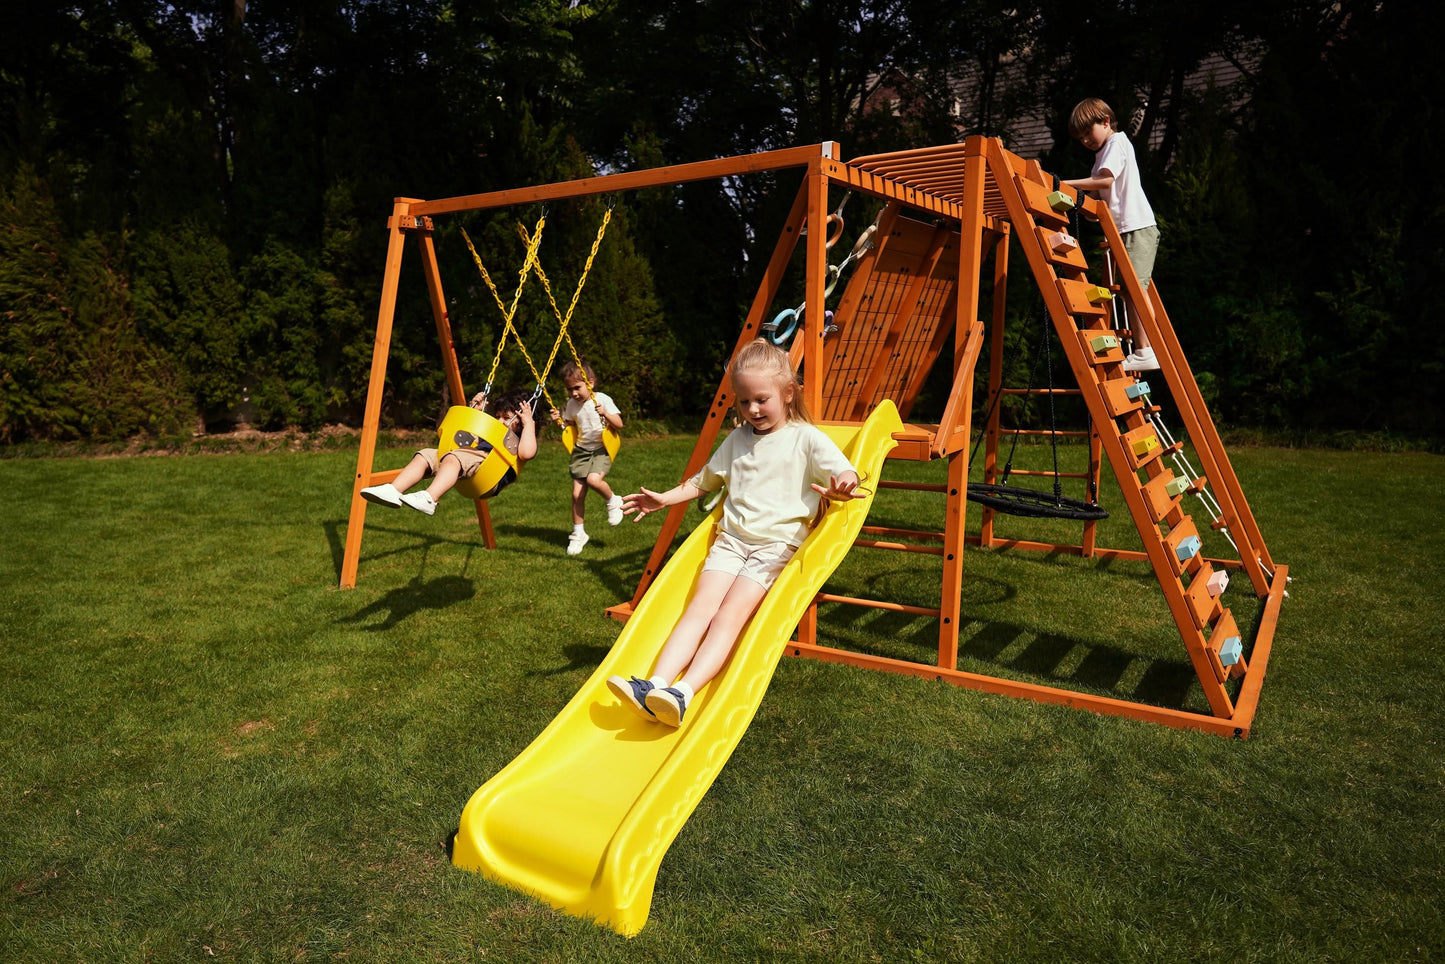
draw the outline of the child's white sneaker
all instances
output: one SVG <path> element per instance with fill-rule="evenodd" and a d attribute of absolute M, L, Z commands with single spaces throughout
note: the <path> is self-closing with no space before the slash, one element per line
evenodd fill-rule
<path fill-rule="evenodd" d="M 360 491 L 360 495 L 369 502 L 390 507 L 401 507 L 403 498 L 402 494 L 392 483 L 384 483 L 380 485 L 364 488 Z"/>
<path fill-rule="evenodd" d="M 401 501 L 410 507 L 429 516 L 434 514 L 437 503 L 425 490 L 401 495 Z"/>
<path fill-rule="evenodd" d="M 1160 367 L 1153 349 L 1146 347 L 1134 351 L 1124 359 L 1122 367 L 1124 372 L 1134 372 L 1158 370 Z"/>
<path fill-rule="evenodd" d="M 623 502 L 622 497 L 614 494 L 613 498 L 606 503 L 607 513 L 607 519 L 610 526 L 617 526 L 623 519 Z"/>
<path fill-rule="evenodd" d="M 575 556 L 581 553 L 582 550 L 589 540 L 588 534 L 584 531 L 581 532 L 575 531 L 570 535 L 566 551 L 568 556 Z"/>

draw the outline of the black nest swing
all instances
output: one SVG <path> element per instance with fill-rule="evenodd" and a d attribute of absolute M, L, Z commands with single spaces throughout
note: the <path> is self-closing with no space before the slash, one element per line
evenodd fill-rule
<path fill-rule="evenodd" d="M 1015 516 L 1057 518 L 1085 521 L 1095 521 L 1108 518 L 1108 512 L 1097 504 L 1062 496 L 1059 492 L 1050 493 L 1004 484 L 970 483 L 967 488 L 968 500 L 996 511 Z"/>
<path fill-rule="evenodd" d="M 1050 445 L 1053 458 L 1053 489 L 1051 493 L 1008 484 L 1014 454 L 1021 429 L 1015 426 L 1012 442 L 999 484 L 969 483 L 967 487 L 968 500 L 1001 513 L 1022 517 L 1055 518 L 1083 521 L 1096 521 L 1108 518 L 1108 512 L 1096 502 L 1073 499 L 1062 495 L 1058 463 L 1052 372 L 1051 333 L 1046 322 L 1042 327 L 1041 343 L 1030 370 L 1025 399 L 1031 394 L 1037 365 L 1041 354 L 1044 360 L 1048 383 Z M 991 400 L 983 421 L 986 426 L 1002 393 L 1002 386 Z M 970 468 L 983 437 L 982 432 L 970 455 Z"/>

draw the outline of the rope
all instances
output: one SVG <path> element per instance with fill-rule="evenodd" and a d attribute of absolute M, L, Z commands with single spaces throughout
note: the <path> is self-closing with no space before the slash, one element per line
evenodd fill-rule
<path fill-rule="evenodd" d="M 1052 334 L 1046 321 L 1041 329 L 1042 342 L 1036 351 L 1030 366 L 1027 384 L 1023 395 L 1025 411 L 1031 396 L 1040 357 L 1045 359 L 1050 439 L 1053 471 L 1052 512 L 1048 494 L 1025 488 L 1007 486 L 1013 459 L 1022 429 L 1021 419 L 1015 423 L 1009 451 L 998 484 L 968 483 L 969 499 L 999 511 L 1015 515 L 1030 515 L 1089 520 L 1107 518 L 1107 513 L 1097 505 L 1097 494 L 1090 479 L 1088 503 L 1063 496 L 1058 459 L 1058 435 L 1052 373 Z M 985 428 L 973 445 L 969 458 L 970 468 L 987 431 L 986 425 L 1002 395 L 1002 372 L 999 391 L 992 397 L 983 418 Z M 1003 367 L 1006 372 L 1013 366 L 1005 358 Z"/>
<path fill-rule="evenodd" d="M 1052 336 L 1046 327 L 1044 332 L 1045 362 L 1048 381 L 1048 389 L 1047 393 L 1049 416 L 1049 426 L 1054 478 L 1053 487 L 1053 493 L 1057 503 L 1062 497 L 1061 482 L 1059 471 L 1057 451 L 1058 447 L 1053 383 L 1051 350 Z"/>
<path fill-rule="evenodd" d="M 1023 397 L 1023 405 L 1025 412 L 1031 395 L 1039 359 L 1050 344 L 1050 335 L 1046 322 L 1042 329 L 1043 342 L 1036 351 L 1030 367 L 1028 379 Z M 1012 462 L 1020 434 L 1022 430 L 1022 412 L 1015 426 L 1010 449 L 1001 477 L 1000 484 L 1007 485 L 1012 469 Z M 1052 389 L 1051 370 L 1049 373 L 1050 389 Z M 1052 390 L 1049 391 L 1050 403 L 1052 408 Z"/>

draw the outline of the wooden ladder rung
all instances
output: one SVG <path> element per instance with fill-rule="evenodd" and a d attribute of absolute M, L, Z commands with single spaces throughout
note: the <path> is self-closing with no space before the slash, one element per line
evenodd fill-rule
<path fill-rule="evenodd" d="M 1001 395 L 1013 395 L 1013 396 L 1054 394 L 1068 396 L 1082 396 L 1082 390 L 1078 388 L 1046 388 L 1018 389 L 1005 388 L 1000 390 Z"/>
<path fill-rule="evenodd" d="M 1011 469 L 1010 476 L 1054 477 L 1056 473 L 1046 470 L 1037 470 Z M 1059 472 L 1056 476 L 1060 478 L 1081 479 L 1089 479 L 1091 476 L 1087 473 L 1065 472 Z"/>

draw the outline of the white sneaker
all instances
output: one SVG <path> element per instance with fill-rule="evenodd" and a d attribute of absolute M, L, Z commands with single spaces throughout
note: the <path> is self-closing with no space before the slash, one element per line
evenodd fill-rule
<path fill-rule="evenodd" d="M 589 540 L 589 535 L 585 532 L 578 532 L 574 531 L 569 538 L 566 553 L 570 556 L 575 556 L 581 553 L 582 550 Z"/>
<path fill-rule="evenodd" d="M 360 494 L 366 501 L 391 507 L 401 507 L 403 498 L 402 493 L 390 483 L 385 483 L 380 485 L 363 488 Z"/>
<path fill-rule="evenodd" d="M 614 497 L 606 503 L 608 525 L 613 526 L 620 524 L 623 519 L 623 501 L 620 496 L 614 495 Z"/>
<path fill-rule="evenodd" d="M 401 495 L 401 501 L 410 507 L 429 516 L 434 514 L 437 503 L 425 490 L 417 492 Z"/>
<path fill-rule="evenodd" d="M 1124 372 L 1133 372 L 1158 370 L 1160 367 L 1154 352 L 1152 348 L 1142 348 L 1133 352 L 1124 359 L 1122 367 Z"/>

